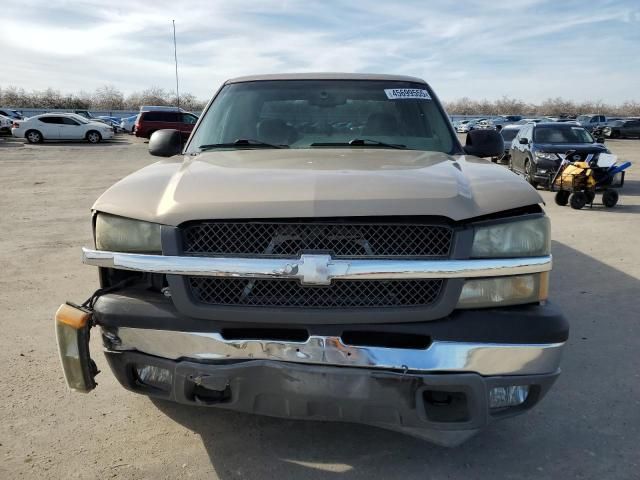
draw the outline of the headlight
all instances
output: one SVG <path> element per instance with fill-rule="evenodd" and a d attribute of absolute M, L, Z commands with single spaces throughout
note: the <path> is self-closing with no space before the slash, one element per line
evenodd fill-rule
<path fill-rule="evenodd" d="M 511 221 L 492 225 L 476 227 L 474 237 L 471 256 L 477 258 L 482 258 L 543 256 L 550 254 L 550 225 L 548 217 L 541 216 L 533 219 L 518 221 Z"/>
<path fill-rule="evenodd" d="M 456 308 L 477 308 L 535 303 L 546 300 L 548 293 L 548 271 L 540 274 L 501 277 L 478 279 L 470 279 L 465 282 Z"/>
<path fill-rule="evenodd" d="M 557 154 L 556 153 L 546 152 L 536 151 L 534 155 L 538 158 L 549 160 L 557 160 L 558 158 Z"/>
<path fill-rule="evenodd" d="M 96 221 L 96 248 L 100 250 L 123 252 L 161 253 L 161 242 L 160 225 L 158 224 L 120 217 L 102 213 L 99 213 Z"/>

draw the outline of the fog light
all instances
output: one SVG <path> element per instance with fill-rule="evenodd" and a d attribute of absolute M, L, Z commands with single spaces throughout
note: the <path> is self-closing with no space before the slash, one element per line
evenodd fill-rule
<path fill-rule="evenodd" d="M 500 408 L 516 406 L 524 403 L 528 397 L 529 389 L 529 385 L 521 385 L 517 386 L 509 386 L 492 388 L 489 393 L 489 408 Z"/>
<path fill-rule="evenodd" d="M 481 308 L 534 303 L 546 299 L 546 278 L 545 273 L 540 274 L 472 279 L 466 280 L 458 301 L 457 308 Z"/>
<path fill-rule="evenodd" d="M 145 385 L 165 391 L 170 391 L 172 384 L 172 374 L 170 370 L 164 368 L 148 365 L 138 366 L 137 365 L 136 370 L 137 377 L 140 382 Z"/>

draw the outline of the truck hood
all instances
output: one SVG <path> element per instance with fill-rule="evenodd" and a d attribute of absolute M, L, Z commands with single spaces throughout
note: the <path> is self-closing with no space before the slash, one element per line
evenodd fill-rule
<path fill-rule="evenodd" d="M 112 186 L 94 204 L 94 210 L 174 226 L 190 220 L 214 219 L 427 215 L 442 216 L 457 221 L 543 202 L 539 194 L 522 179 L 506 169 L 483 159 L 467 156 L 450 156 L 436 152 L 378 149 L 317 149 L 240 150 L 209 152 L 185 157 L 183 162 L 166 160 L 141 169 Z"/>

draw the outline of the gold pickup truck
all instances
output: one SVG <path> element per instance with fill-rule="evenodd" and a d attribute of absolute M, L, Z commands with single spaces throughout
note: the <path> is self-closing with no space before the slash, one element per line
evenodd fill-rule
<path fill-rule="evenodd" d="M 83 263 L 98 267 L 101 288 L 84 305 L 63 304 L 56 316 L 59 349 L 68 385 L 79 392 L 94 389 L 96 369 L 89 352 L 89 329 L 99 326 L 110 368 L 124 387 L 138 393 L 183 403 L 289 418 L 358 422 L 405 432 L 444 445 L 457 445 L 494 420 L 524 412 L 539 402 L 556 379 L 569 324 L 547 301 L 550 265 L 550 225 L 537 192 L 517 175 L 482 158 L 503 154 L 502 136 L 491 130 L 472 130 L 462 147 L 443 108 L 428 84 L 418 78 L 390 75 L 332 74 L 296 74 L 243 77 L 226 81 L 207 106 L 186 144 L 177 130 L 157 130 L 149 141 L 149 153 L 164 158 L 114 184 L 93 206 L 94 245 L 83 249 Z"/>

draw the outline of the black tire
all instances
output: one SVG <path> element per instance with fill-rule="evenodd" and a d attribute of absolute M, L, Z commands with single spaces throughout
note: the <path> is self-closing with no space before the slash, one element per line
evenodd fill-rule
<path fill-rule="evenodd" d="M 524 173 L 525 179 L 532 187 L 537 188 L 538 184 L 533 178 L 532 170 L 532 161 L 530 160 L 526 160 L 524 168 Z"/>
<path fill-rule="evenodd" d="M 558 191 L 555 196 L 555 203 L 560 206 L 565 206 L 569 203 L 570 192 L 566 191 Z"/>
<path fill-rule="evenodd" d="M 602 198 L 602 202 L 606 208 L 611 208 L 615 207 L 619 199 L 619 195 L 617 191 L 612 189 L 608 189 L 603 192 Z"/>
<path fill-rule="evenodd" d="M 569 201 L 571 208 L 576 209 L 582 209 L 586 205 L 587 201 L 587 196 L 585 192 L 574 192 L 570 197 Z"/>
<path fill-rule="evenodd" d="M 25 137 L 28 143 L 35 144 L 41 143 L 45 140 L 44 139 L 41 133 L 37 130 L 30 130 L 25 133 Z"/>
<path fill-rule="evenodd" d="M 95 144 L 99 143 L 102 139 L 102 138 L 101 134 L 97 131 L 93 130 L 87 132 L 86 136 L 86 140 L 90 143 Z"/>

